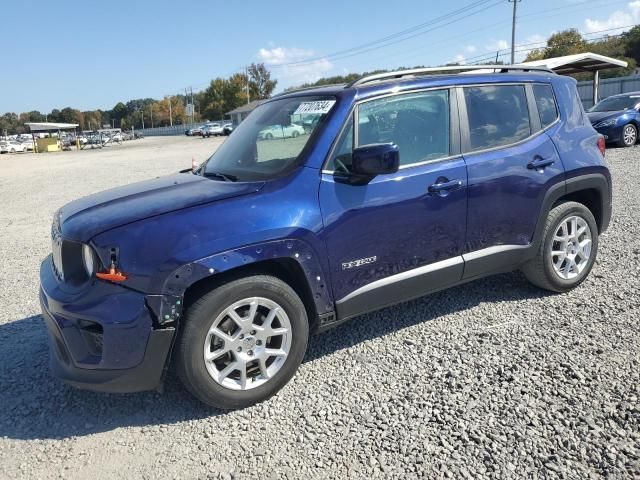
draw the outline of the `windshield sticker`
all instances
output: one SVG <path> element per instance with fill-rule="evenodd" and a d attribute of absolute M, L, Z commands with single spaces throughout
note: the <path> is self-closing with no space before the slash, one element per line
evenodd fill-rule
<path fill-rule="evenodd" d="M 324 101 L 302 102 L 298 107 L 294 113 L 294 115 L 299 114 L 324 114 L 328 113 L 331 108 L 336 102 L 335 100 L 326 100 Z"/>

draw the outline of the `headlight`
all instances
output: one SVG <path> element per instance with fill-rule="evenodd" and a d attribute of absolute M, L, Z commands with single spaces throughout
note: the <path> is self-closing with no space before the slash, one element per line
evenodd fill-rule
<path fill-rule="evenodd" d="M 95 271 L 95 259 L 93 251 L 90 246 L 85 244 L 82 248 L 83 264 L 86 272 L 89 277 L 92 277 Z"/>
<path fill-rule="evenodd" d="M 617 123 L 617 119 L 609 119 L 596 124 L 595 127 L 596 128 L 600 128 L 612 126 L 616 124 Z"/>

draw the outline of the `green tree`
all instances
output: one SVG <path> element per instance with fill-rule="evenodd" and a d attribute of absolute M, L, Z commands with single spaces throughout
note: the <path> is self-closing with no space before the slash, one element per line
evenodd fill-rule
<path fill-rule="evenodd" d="M 266 99 L 270 97 L 277 84 L 277 80 L 271 80 L 271 73 L 265 66 L 263 62 L 258 64 L 252 63 L 248 68 L 249 85 L 250 93 L 250 97 L 252 100 L 261 99 Z"/>

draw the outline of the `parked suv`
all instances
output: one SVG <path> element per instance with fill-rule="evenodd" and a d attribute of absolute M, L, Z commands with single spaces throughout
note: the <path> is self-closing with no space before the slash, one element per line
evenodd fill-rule
<path fill-rule="evenodd" d="M 553 292 L 568 292 L 586 279 L 596 259 L 599 235 L 608 227 L 611 213 L 611 181 L 604 157 L 604 139 L 594 131 L 582 108 L 574 80 L 536 67 L 494 67 L 487 73 L 430 75 L 430 68 L 376 75 L 348 84 L 290 92 L 260 104 L 215 153 L 197 169 L 105 191 L 69 203 L 56 213 L 52 227 L 53 253 L 42 262 L 40 300 L 51 340 L 53 372 L 68 383 L 80 387 L 111 392 L 130 392 L 157 388 L 171 362 L 188 390 L 205 403 L 222 408 L 240 408 L 269 398 L 291 379 L 305 355 L 309 335 L 365 313 L 492 274 L 520 269 L 533 284 Z M 317 116 L 308 134 L 261 141 L 261 133 L 273 126 L 295 125 L 301 117 Z"/>

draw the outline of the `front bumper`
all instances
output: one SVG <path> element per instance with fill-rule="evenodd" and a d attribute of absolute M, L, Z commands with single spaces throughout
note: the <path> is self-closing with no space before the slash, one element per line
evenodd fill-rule
<path fill-rule="evenodd" d="M 620 141 L 622 137 L 623 126 L 615 125 L 611 126 L 596 128 L 594 127 L 599 134 L 603 135 L 607 143 L 615 143 Z"/>
<path fill-rule="evenodd" d="M 174 328 L 154 329 L 152 315 L 142 294 L 108 282 L 96 281 L 80 293 L 65 291 L 53 273 L 50 255 L 42 263 L 40 273 L 40 301 L 44 320 L 49 334 L 51 355 L 50 363 L 53 373 L 68 384 L 79 388 L 110 392 L 135 392 L 155 389 L 160 384 L 175 332 Z"/>

